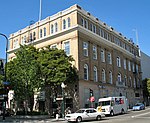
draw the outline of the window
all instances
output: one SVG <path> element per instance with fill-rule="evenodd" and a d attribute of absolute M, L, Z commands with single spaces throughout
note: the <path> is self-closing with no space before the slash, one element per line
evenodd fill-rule
<path fill-rule="evenodd" d="M 51 28 L 51 34 L 55 33 L 54 32 L 54 27 L 52 23 Z"/>
<path fill-rule="evenodd" d="M 63 29 L 66 29 L 66 21 L 67 20 L 63 19 Z"/>
<path fill-rule="evenodd" d="M 44 36 L 46 36 L 46 28 L 44 26 Z"/>
<path fill-rule="evenodd" d="M 125 74 L 124 79 L 125 87 L 127 84 L 127 76 Z"/>
<path fill-rule="evenodd" d="M 121 79 L 121 75 L 122 74 L 118 73 L 118 82 L 119 82 L 123 81 Z"/>
<path fill-rule="evenodd" d="M 129 80 L 130 85 L 132 88 L 132 79 L 130 75 Z"/>
<path fill-rule="evenodd" d="M 19 45 L 18 39 L 16 39 L 15 41 L 14 39 L 13 46 L 14 49 L 18 47 Z"/>
<path fill-rule="evenodd" d="M 81 18 L 81 26 L 85 27 L 84 26 L 84 20 L 85 19 Z"/>
<path fill-rule="evenodd" d="M 133 62 L 132 67 L 132 71 L 135 72 L 135 64 Z"/>
<path fill-rule="evenodd" d="M 21 44 L 24 45 L 26 40 L 25 38 L 27 36 L 24 36 L 23 38 L 22 36 Z"/>
<path fill-rule="evenodd" d="M 58 45 L 54 44 L 50 46 L 52 49 L 56 49 L 58 47 L 56 46 Z"/>
<path fill-rule="evenodd" d="M 109 71 L 109 83 L 112 84 L 112 73 L 113 72 Z"/>
<path fill-rule="evenodd" d="M 97 26 L 93 25 L 93 32 L 96 33 L 96 27 Z"/>
<path fill-rule="evenodd" d="M 132 62 L 128 61 L 128 70 L 131 71 L 131 63 Z"/>
<path fill-rule="evenodd" d="M 88 21 L 86 19 L 84 22 L 85 25 L 83 26 L 88 29 Z"/>
<path fill-rule="evenodd" d="M 72 26 L 71 25 L 70 18 L 69 16 L 67 20 L 68 22 L 68 27 Z"/>
<path fill-rule="evenodd" d="M 58 25 L 56 21 L 55 26 L 55 32 L 59 31 L 58 30 Z"/>
<path fill-rule="evenodd" d="M 94 24 L 90 23 L 90 30 L 93 31 L 93 25 Z"/>
<path fill-rule="evenodd" d="M 97 72 L 97 68 L 98 67 L 94 66 L 94 82 L 97 82 L 98 81 Z"/>
<path fill-rule="evenodd" d="M 108 64 L 112 64 L 111 53 L 108 53 Z"/>
<path fill-rule="evenodd" d="M 96 61 L 97 57 L 97 47 L 95 46 L 93 46 L 93 59 L 95 59 Z"/>
<path fill-rule="evenodd" d="M 117 66 L 120 67 L 121 67 L 121 62 L 120 57 L 117 57 Z"/>
<path fill-rule="evenodd" d="M 88 80 L 88 65 L 86 63 L 84 66 L 84 80 Z"/>
<path fill-rule="evenodd" d="M 33 32 L 33 40 L 36 40 L 36 34 L 37 33 Z"/>
<path fill-rule="evenodd" d="M 42 29 L 40 29 L 40 38 L 42 38 Z"/>
<path fill-rule="evenodd" d="M 105 70 L 103 68 L 102 71 L 102 82 L 106 82 Z"/>
<path fill-rule="evenodd" d="M 136 78 L 134 78 L 134 88 L 136 88 Z"/>
<path fill-rule="evenodd" d="M 105 53 L 103 49 L 101 51 L 101 61 L 104 62 L 105 62 Z"/>
<path fill-rule="evenodd" d="M 136 63 L 136 72 L 138 72 L 138 65 Z"/>
<path fill-rule="evenodd" d="M 29 40 L 29 42 L 32 41 L 32 33 L 30 33 Z"/>
<path fill-rule="evenodd" d="M 70 53 L 70 45 L 69 41 L 67 42 L 65 42 L 64 45 L 64 50 L 68 56 Z"/>
<path fill-rule="evenodd" d="M 87 42 L 83 42 L 83 54 L 84 56 L 88 56 L 88 43 Z"/>
<path fill-rule="evenodd" d="M 126 59 L 124 59 L 124 69 L 126 69 Z"/>
<path fill-rule="evenodd" d="M 26 41 L 26 36 L 24 36 L 24 41 L 26 44 L 27 39 Z"/>

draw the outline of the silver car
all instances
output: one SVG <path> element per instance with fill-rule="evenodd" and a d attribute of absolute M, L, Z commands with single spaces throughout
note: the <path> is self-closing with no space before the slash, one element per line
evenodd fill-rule
<path fill-rule="evenodd" d="M 102 112 L 98 112 L 96 109 L 92 108 L 83 108 L 85 109 L 80 109 L 74 113 L 68 114 L 65 116 L 65 119 L 69 122 L 73 121 L 80 122 L 86 120 L 101 120 L 101 118 L 105 117 L 105 114 Z"/>

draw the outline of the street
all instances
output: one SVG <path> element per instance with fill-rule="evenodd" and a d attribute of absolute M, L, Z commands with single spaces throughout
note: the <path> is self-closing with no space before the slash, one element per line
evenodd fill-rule
<path fill-rule="evenodd" d="M 100 121 L 85 121 L 81 123 L 149 123 L 150 121 L 150 107 L 146 108 L 145 110 L 137 111 L 130 111 L 126 114 L 113 116 L 113 117 L 108 116 L 103 119 Z M 62 120 L 64 119 L 58 119 L 60 120 L 46 118 L 44 119 L 31 119 L 33 118 L 25 119 L 14 119 L 6 117 L 6 120 L 4 121 L 2 121 L 2 117 L 0 117 L 1 119 L 0 118 L 0 123 L 4 122 L 11 123 L 54 123 L 52 122 L 61 123 L 67 123 L 67 121 Z"/>

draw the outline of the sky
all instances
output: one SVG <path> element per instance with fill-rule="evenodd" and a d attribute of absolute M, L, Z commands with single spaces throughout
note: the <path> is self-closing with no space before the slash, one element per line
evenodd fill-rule
<path fill-rule="evenodd" d="M 85 10 L 89 12 L 103 22 L 105 22 L 108 26 L 112 26 L 115 30 L 121 33 L 126 37 L 129 39 L 133 39 L 134 42 L 139 44 L 140 50 L 149 56 L 150 56 L 150 0 L 42 0 L 42 17 L 40 18 L 44 19 L 47 17 L 57 13 L 58 12 L 66 9 L 75 4 L 77 4 L 83 8 Z M 31 21 L 37 22 L 39 19 L 39 12 L 40 0 L 1 0 L 0 3 L 0 33 L 1 33 L 5 34 L 9 39 L 9 35 L 28 26 L 28 24 L 29 26 Z M 5 58 L 6 54 L 6 40 L 4 37 L 0 35 L 0 58 Z M 137 31 L 138 38 L 136 38 L 136 33 Z"/>

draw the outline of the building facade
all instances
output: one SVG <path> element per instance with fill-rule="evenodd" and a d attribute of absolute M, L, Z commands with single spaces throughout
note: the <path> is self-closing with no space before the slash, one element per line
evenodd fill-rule
<path fill-rule="evenodd" d="M 67 55 L 72 55 L 75 60 L 72 64 L 76 66 L 76 67 L 79 72 L 79 84 L 74 86 L 77 90 L 79 97 L 79 107 L 88 107 L 92 104 L 89 99 L 90 95 L 94 96 L 95 100 L 93 103 L 94 106 L 97 106 L 98 99 L 102 97 L 113 96 L 125 96 L 128 98 L 130 107 L 137 102 L 142 101 L 143 97 L 141 86 L 141 66 L 139 52 L 139 47 L 134 44 L 131 40 L 129 40 L 120 33 L 114 30 L 114 28 L 109 26 L 105 23 L 101 21 L 77 5 L 74 5 L 63 11 L 57 13 L 43 20 L 18 31 L 10 35 L 9 39 L 10 43 L 9 52 L 9 61 L 15 57 L 14 52 L 16 52 L 19 47 L 19 44 L 25 45 L 32 44 L 37 48 L 41 48 L 49 45 L 53 48 L 64 49 Z"/>

